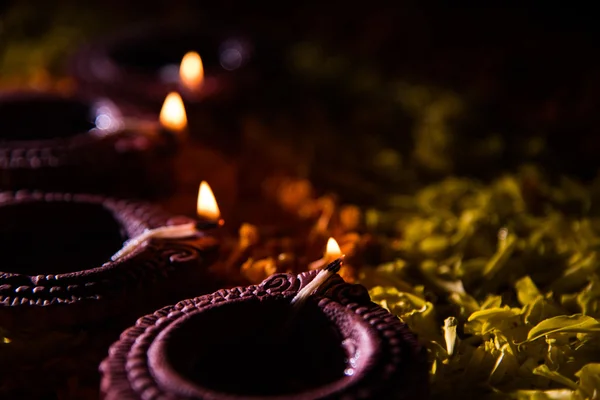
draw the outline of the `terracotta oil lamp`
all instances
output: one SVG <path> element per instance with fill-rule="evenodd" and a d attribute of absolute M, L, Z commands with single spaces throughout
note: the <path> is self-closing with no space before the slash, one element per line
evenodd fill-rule
<path fill-rule="evenodd" d="M 293 311 L 290 300 L 317 275 L 317 270 L 297 275 L 275 274 L 258 285 L 220 290 L 212 294 L 194 298 L 159 310 L 138 320 L 135 326 L 125 331 L 113 346 L 100 368 L 103 375 L 101 387 L 103 399 L 143 399 L 158 398 L 181 399 L 362 399 L 385 398 L 424 399 L 428 392 L 428 373 L 424 350 L 406 326 L 384 309 L 371 302 L 367 291 L 363 286 L 345 283 L 338 275 L 331 278 L 299 310 Z"/>

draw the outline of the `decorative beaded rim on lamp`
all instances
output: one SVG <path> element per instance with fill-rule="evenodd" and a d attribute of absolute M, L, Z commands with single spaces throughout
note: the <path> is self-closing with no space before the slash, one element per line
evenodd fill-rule
<path fill-rule="evenodd" d="M 165 290 L 169 285 L 187 274 L 201 272 L 199 267 L 209 258 L 210 250 L 216 244 L 208 238 L 200 236 L 192 242 L 169 240 L 151 241 L 123 259 L 115 262 L 110 262 L 110 255 L 115 249 L 105 249 L 108 256 L 103 264 L 79 269 L 75 259 L 74 270 L 33 274 L 20 273 L 7 264 L 0 266 L 0 314 L 4 328 L 41 327 L 45 329 L 57 325 L 83 324 L 118 314 L 134 305 L 123 306 L 123 299 L 130 298 L 134 303 L 144 298 L 141 294 L 147 285 L 160 292 L 163 285 Z M 61 205 L 62 209 L 69 209 L 69 205 L 90 207 L 104 210 L 113 216 L 114 220 L 126 237 L 133 237 L 145 230 L 168 224 L 170 216 L 156 207 L 143 203 L 115 199 L 93 195 L 31 192 L 0 192 L 0 215 L 4 214 L 5 219 L 13 218 L 17 224 L 22 224 L 23 231 L 38 229 L 35 221 L 21 217 L 41 205 Z M 53 235 L 53 231 L 38 233 L 42 235 Z M 13 247 L 3 251 L 20 251 Z M 17 214 L 13 207 L 22 207 Z M 34 256 L 43 260 L 43 254 Z"/>
<path fill-rule="evenodd" d="M 275 274 L 258 285 L 220 290 L 214 293 L 181 302 L 140 318 L 135 326 L 126 330 L 112 347 L 100 367 L 103 376 L 101 388 L 104 399 L 139 399 L 165 396 L 171 399 L 198 398 L 222 399 L 265 398 L 258 395 L 248 397 L 248 393 L 227 393 L 228 389 L 218 390 L 192 380 L 178 370 L 183 365 L 193 365 L 188 360 L 177 366 L 177 356 L 170 350 L 174 341 L 185 348 L 186 343 L 170 338 L 189 327 L 190 321 L 209 315 L 220 315 L 215 320 L 242 318 L 241 314 L 227 315 L 227 308 L 250 306 L 267 311 L 271 304 L 288 303 L 296 293 L 316 276 L 317 270 L 296 275 Z M 353 338 L 353 343 L 345 348 L 348 358 L 358 358 L 356 369 L 331 381 L 298 393 L 273 394 L 269 399 L 311 399 L 334 398 L 355 399 L 397 395 L 404 399 L 426 398 L 428 374 L 424 351 L 406 325 L 384 309 L 371 302 L 365 287 L 346 283 L 338 276 L 334 276 L 324 286 L 321 293 L 312 297 L 313 312 L 329 320 L 341 339 L 340 347 L 346 346 L 345 339 Z M 255 374 L 256 359 L 243 357 L 238 360 L 226 356 L 228 363 L 241 363 L 249 373 Z M 219 324 L 209 326 L 199 323 L 206 328 L 191 335 L 196 343 L 203 341 L 203 332 L 217 331 L 214 335 L 221 336 Z M 276 363 L 278 358 L 296 357 L 301 362 L 302 352 L 289 353 L 283 350 L 281 354 L 262 354 Z M 228 370 L 221 368 L 220 372 L 228 379 L 235 379 Z M 262 385 L 269 385 L 269 377 L 264 375 Z M 193 354 L 194 350 L 186 350 L 183 354 Z M 210 340 L 208 347 L 217 346 Z M 321 339 L 315 336 L 312 340 L 317 342 Z"/>

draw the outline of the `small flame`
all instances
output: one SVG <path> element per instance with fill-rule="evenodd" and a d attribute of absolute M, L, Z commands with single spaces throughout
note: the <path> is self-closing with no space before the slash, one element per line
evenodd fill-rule
<path fill-rule="evenodd" d="M 167 95 L 162 107 L 159 118 L 161 125 L 167 129 L 174 131 L 182 131 L 186 129 L 187 125 L 187 117 L 183 101 L 180 95 L 176 92 L 172 92 Z"/>
<path fill-rule="evenodd" d="M 330 260 L 334 260 L 342 256 L 342 252 L 338 243 L 333 237 L 330 237 L 327 243 L 325 255 L 325 258 Z"/>
<path fill-rule="evenodd" d="M 191 90 L 198 89 L 202 84 L 204 80 L 204 70 L 202 61 L 200 56 L 197 52 L 189 51 L 182 59 L 179 72 L 181 82 L 187 89 Z"/>
<path fill-rule="evenodd" d="M 209 185 L 203 180 L 200 185 L 197 203 L 197 215 L 201 218 L 210 221 L 216 221 L 220 219 L 220 211 L 214 195 Z"/>

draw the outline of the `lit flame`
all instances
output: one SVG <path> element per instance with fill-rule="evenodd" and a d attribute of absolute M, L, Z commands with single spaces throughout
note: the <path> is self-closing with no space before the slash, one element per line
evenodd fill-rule
<path fill-rule="evenodd" d="M 187 125 L 187 118 L 185 108 L 181 97 L 177 92 L 172 92 L 167 95 L 162 107 L 159 118 L 161 125 L 165 128 L 174 131 L 182 131 L 186 129 Z"/>
<path fill-rule="evenodd" d="M 329 260 L 334 260 L 342 256 L 342 252 L 339 245 L 336 240 L 332 237 L 330 237 L 327 243 L 326 250 L 324 257 Z"/>
<path fill-rule="evenodd" d="M 179 72 L 181 83 L 190 90 L 198 89 L 202 84 L 204 80 L 204 70 L 202 61 L 200 56 L 197 52 L 189 51 L 182 59 Z"/>
<path fill-rule="evenodd" d="M 197 204 L 197 215 L 202 219 L 209 221 L 215 221 L 220 220 L 220 211 L 214 195 L 209 185 L 203 180 L 200 185 L 199 190 Z"/>

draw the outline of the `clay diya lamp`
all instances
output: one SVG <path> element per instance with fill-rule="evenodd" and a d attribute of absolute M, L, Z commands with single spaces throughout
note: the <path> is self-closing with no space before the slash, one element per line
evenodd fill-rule
<path fill-rule="evenodd" d="M 102 375 L 101 394 L 104 399 L 147 399 L 154 398 L 187 399 L 354 399 L 393 398 L 412 399 L 426 399 L 428 374 L 424 350 L 404 324 L 385 310 L 371 302 L 367 291 L 363 286 L 347 284 L 338 276 L 333 276 L 294 313 L 290 300 L 317 275 L 317 270 L 298 275 L 282 274 L 273 275 L 258 285 L 225 289 L 163 308 L 138 320 L 135 326 L 126 330 L 112 347 L 100 367 Z"/>
<path fill-rule="evenodd" d="M 191 24 L 160 24 L 140 25 L 84 46 L 72 58 L 71 73 L 84 96 L 110 98 L 130 114 L 138 113 L 157 115 L 164 99 L 171 92 L 180 92 L 188 113 L 190 135 L 201 139 L 205 146 L 217 147 L 226 152 L 237 151 L 240 145 L 240 135 L 237 118 L 230 118 L 241 107 L 245 99 L 253 99 L 256 77 L 253 70 L 247 65 L 252 61 L 253 45 L 246 36 L 235 29 L 227 29 L 209 22 L 195 21 Z"/>
<path fill-rule="evenodd" d="M 169 135 L 150 135 L 130 129 L 121 129 L 121 112 L 113 103 L 105 101 L 88 102 L 78 98 L 39 92 L 11 92 L 0 94 L 0 190 L 28 189 L 96 193 L 109 193 L 125 197 L 148 197 L 169 191 L 172 157 L 175 151 L 174 142 Z"/>
<path fill-rule="evenodd" d="M 229 101 L 244 84 L 244 70 L 251 57 L 252 49 L 249 40 L 243 35 L 230 30 L 225 32 L 203 22 L 195 21 L 193 25 L 187 24 L 160 24 L 140 25 L 84 46 L 73 56 L 71 63 L 71 72 L 82 92 L 93 97 L 108 97 L 119 103 L 129 104 L 158 111 L 166 95 L 173 91 L 180 92 L 186 103 Z M 180 67 L 185 58 L 189 64 L 185 76 L 180 75 Z"/>
<path fill-rule="evenodd" d="M 5 379 L 9 379 L 11 385 L 29 387 L 31 379 L 54 382 L 50 377 L 61 373 L 75 375 L 86 369 L 92 375 L 110 343 L 116 340 L 120 332 L 142 314 L 192 295 L 216 289 L 209 284 L 208 267 L 216 256 L 217 244 L 212 237 L 199 233 L 186 240 L 154 239 L 143 244 L 130 254 L 113 262 L 110 257 L 121 248 L 124 241 L 148 229 L 168 225 L 173 218 L 151 205 L 90 195 L 23 192 L 0 192 L 0 237 L 2 261 L 0 268 L 0 360 L 1 392 L 7 389 Z M 18 371 L 24 368 L 32 371 L 21 377 L 29 382 L 18 382 Z M 69 362 L 52 362 L 66 358 Z"/>

